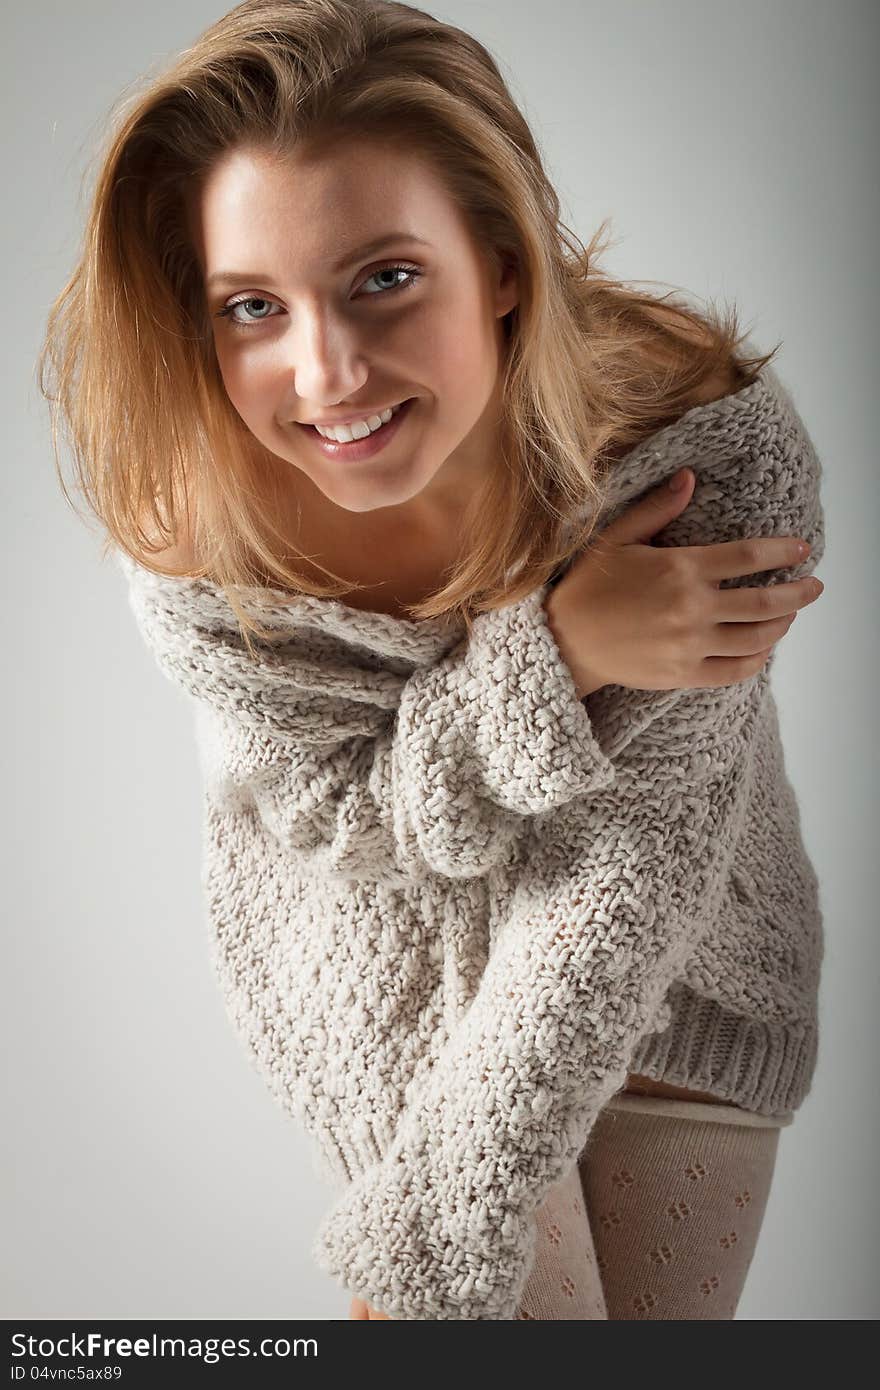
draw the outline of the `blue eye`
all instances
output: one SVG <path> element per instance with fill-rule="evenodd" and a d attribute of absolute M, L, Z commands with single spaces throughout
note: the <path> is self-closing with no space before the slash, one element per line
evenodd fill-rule
<path fill-rule="evenodd" d="M 370 280 L 380 275 L 393 274 L 403 274 L 410 277 L 407 281 L 387 287 L 386 292 L 407 288 L 416 282 L 420 277 L 420 272 L 412 266 L 396 264 L 386 267 L 382 267 L 372 273 L 366 279 Z"/>
<path fill-rule="evenodd" d="M 234 310 L 243 305 L 260 304 L 272 307 L 271 302 L 260 297 L 247 297 L 231 302 L 218 312 L 216 316 L 220 318 L 230 315 L 230 323 L 236 327 L 248 327 L 262 319 L 252 320 L 248 323 L 232 316 Z M 262 317 L 269 317 L 268 314 Z"/>
<path fill-rule="evenodd" d="M 266 305 L 270 310 L 273 306 L 273 302 L 258 296 L 245 296 L 232 301 L 214 315 L 219 318 L 229 316 L 230 324 L 237 328 L 249 328 L 274 315 L 264 314 L 246 321 L 234 316 L 233 311 L 243 305 Z M 395 264 L 378 268 L 367 277 L 368 281 L 380 275 L 401 274 L 410 277 L 403 282 L 388 286 L 380 290 L 379 298 L 410 287 L 421 277 L 421 272 L 411 265 Z"/>

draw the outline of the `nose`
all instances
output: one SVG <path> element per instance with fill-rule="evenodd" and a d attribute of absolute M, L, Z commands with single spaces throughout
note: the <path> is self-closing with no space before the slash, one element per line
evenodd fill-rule
<path fill-rule="evenodd" d="M 309 402 L 316 409 L 331 408 L 360 391 L 368 377 L 369 371 L 357 333 L 353 325 L 342 322 L 338 317 L 317 311 L 299 316 L 296 328 L 290 335 L 294 387 L 298 400 Z"/>

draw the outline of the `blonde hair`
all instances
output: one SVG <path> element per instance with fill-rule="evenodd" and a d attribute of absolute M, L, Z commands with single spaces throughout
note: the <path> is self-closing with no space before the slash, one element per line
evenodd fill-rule
<path fill-rule="evenodd" d="M 701 313 L 684 302 L 637 292 L 599 267 L 604 221 L 586 248 L 560 220 L 560 206 L 531 133 L 493 58 L 475 38 L 415 7 L 387 0 L 245 0 L 212 25 L 161 74 L 150 78 L 125 102 L 99 165 L 78 264 L 50 311 L 39 362 L 40 390 L 51 403 L 53 448 L 58 465 L 58 414 L 63 416 L 83 493 L 114 544 L 157 573 L 208 578 L 222 587 L 240 623 L 245 645 L 269 634 L 241 605 L 235 590 L 261 584 L 332 599 L 360 587 L 326 569 L 327 583 L 308 577 L 273 522 L 278 471 L 244 426 L 225 393 L 214 351 L 200 270 L 188 228 L 185 202 L 222 156 L 243 146 L 282 159 L 304 145 L 315 152 L 346 135 L 391 137 L 406 129 L 406 147 L 429 160 L 486 256 L 518 269 L 519 302 L 506 317 L 498 462 L 467 508 L 460 557 L 444 587 L 406 610 L 413 619 L 458 615 L 469 627 L 476 614 L 520 598 L 547 580 L 595 532 L 606 469 L 629 448 L 688 409 L 701 385 L 738 362 L 745 386 L 776 353 L 738 359 L 737 310 Z M 185 565 L 162 558 L 183 536 L 191 537 Z M 57 390 L 46 389 L 50 364 Z"/>

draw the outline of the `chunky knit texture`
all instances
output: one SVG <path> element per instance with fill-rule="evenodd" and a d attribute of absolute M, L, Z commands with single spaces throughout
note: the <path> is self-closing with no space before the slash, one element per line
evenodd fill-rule
<path fill-rule="evenodd" d="M 442 618 L 418 622 L 264 588 L 245 591 L 249 605 L 274 632 L 252 661 L 221 589 L 206 581 L 158 577 L 117 551 L 139 627 L 164 674 L 192 696 L 204 786 L 204 879 L 215 964 L 233 1022 L 277 1099 L 316 1140 L 317 1169 L 337 1190 L 312 1247 L 320 1268 L 393 1319 L 512 1319 L 527 1275 L 543 1196 L 573 1164 L 599 1113 L 632 1071 L 714 1094 L 762 1115 L 788 1115 L 811 1086 L 817 1051 L 817 999 L 823 947 L 817 880 L 801 839 L 799 812 L 785 769 L 767 663 L 758 675 L 729 687 L 649 692 L 608 685 L 581 701 L 545 618 L 547 586 L 478 618 L 469 641 L 463 624 Z M 770 366 L 749 387 L 693 409 L 630 451 L 608 479 L 600 527 L 683 464 L 696 472 L 693 500 L 656 543 L 694 546 L 754 536 L 804 535 L 813 551 L 801 565 L 724 581 L 724 587 L 768 585 L 810 572 L 824 552 L 819 459 L 789 393 Z"/>

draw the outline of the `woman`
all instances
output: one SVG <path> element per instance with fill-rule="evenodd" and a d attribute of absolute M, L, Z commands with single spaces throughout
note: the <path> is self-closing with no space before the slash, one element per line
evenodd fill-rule
<path fill-rule="evenodd" d="M 342 1195 L 320 1231 L 316 1257 L 352 1294 L 352 1318 L 733 1318 L 760 1225 L 779 1138 L 813 1077 L 821 934 L 814 876 L 799 839 L 767 682 L 773 647 L 814 593 L 804 575 L 823 553 L 816 452 L 767 355 L 741 355 L 736 325 L 636 293 L 606 275 L 567 238 L 534 142 L 491 57 L 472 37 L 412 7 L 375 0 L 248 1 L 222 18 L 129 104 L 102 160 L 80 265 L 51 312 L 47 342 L 85 493 L 118 550 L 142 631 L 166 674 L 195 697 L 206 784 L 206 877 L 220 976 L 233 1020 L 278 1099 L 317 1138 L 324 1173 Z M 768 913 L 777 898 L 798 903 L 798 918 Z M 655 487 L 677 473 L 683 490 Z"/>

